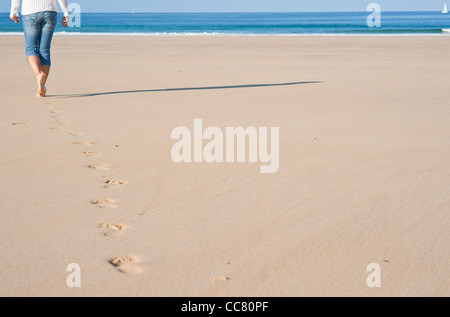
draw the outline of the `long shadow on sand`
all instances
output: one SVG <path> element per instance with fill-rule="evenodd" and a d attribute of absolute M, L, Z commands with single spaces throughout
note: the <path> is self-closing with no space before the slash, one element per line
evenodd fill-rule
<path fill-rule="evenodd" d="M 60 98 L 73 98 L 90 97 L 108 95 L 124 94 L 137 93 L 162 92 L 183 91 L 208 90 L 230 89 L 251 88 L 266 87 L 285 86 L 289 86 L 307 84 L 314 84 L 321 83 L 321 81 L 309 81 L 305 82 L 289 82 L 285 83 L 263 84 L 255 84 L 237 85 L 221 86 L 199 87 L 175 88 L 152 89 L 132 90 L 100 92 L 77 94 L 53 95 L 47 95 L 47 97 Z"/>

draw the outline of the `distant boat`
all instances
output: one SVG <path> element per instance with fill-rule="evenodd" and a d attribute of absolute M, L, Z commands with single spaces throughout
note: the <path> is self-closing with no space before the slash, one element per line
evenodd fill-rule
<path fill-rule="evenodd" d="M 440 13 L 447 14 L 448 12 L 447 5 L 448 4 L 444 3 L 444 8 L 442 12 Z"/>

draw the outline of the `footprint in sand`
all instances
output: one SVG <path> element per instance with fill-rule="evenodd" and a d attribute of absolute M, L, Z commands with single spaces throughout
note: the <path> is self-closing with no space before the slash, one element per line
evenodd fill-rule
<path fill-rule="evenodd" d="M 83 136 L 87 134 L 86 133 L 80 132 L 70 132 L 69 134 L 75 137 Z"/>
<path fill-rule="evenodd" d="M 116 180 L 107 180 L 105 183 L 107 184 L 103 187 L 105 188 L 109 188 L 114 187 L 119 185 L 123 185 L 127 183 L 126 181 Z"/>
<path fill-rule="evenodd" d="M 99 225 L 100 228 L 104 228 L 105 230 L 104 235 L 107 236 L 120 235 L 125 229 L 126 231 L 126 225 L 112 222 L 107 222 L 109 223 L 103 223 Z"/>
<path fill-rule="evenodd" d="M 215 293 L 219 292 L 222 288 L 226 286 L 226 282 L 227 284 L 229 282 L 231 278 L 227 276 L 221 276 L 212 279 L 212 283 L 210 286 L 210 292 L 214 294 Z"/>
<path fill-rule="evenodd" d="M 15 122 L 11 124 L 13 125 L 25 125 L 30 123 L 32 121 L 23 121 L 21 122 Z"/>
<path fill-rule="evenodd" d="M 59 110 L 51 110 L 50 113 L 57 114 L 62 112 Z"/>
<path fill-rule="evenodd" d="M 102 152 L 94 151 L 86 151 L 82 153 L 89 157 L 95 157 L 100 155 L 101 153 Z"/>
<path fill-rule="evenodd" d="M 214 282 L 225 282 L 230 280 L 230 278 L 226 276 L 221 276 L 223 277 L 218 277 L 213 279 Z"/>
<path fill-rule="evenodd" d="M 116 200 L 108 198 L 105 198 L 101 199 L 91 200 L 91 203 L 98 206 L 102 208 L 116 208 L 115 201 Z"/>
<path fill-rule="evenodd" d="M 120 257 L 115 257 L 111 258 L 108 262 L 117 268 L 120 272 L 130 274 L 142 273 L 143 269 L 139 266 L 135 264 L 140 263 L 140 259 L 136 256 L 122 256 Z"/>
<path fill-rule="evenodd" d="M 65 120 L 55 120 L 55 123 L 62 124 L 60 125 L 71 123 L 69 121 Z"/>
<path fill-rule="evenodd" d="M 109 170 L 108 165 L 104 164 L 92 164 L 88 166 L 88 167 L 92 169 L 103 170 Z"/>
<path fill-rule="evenodd" d="M 58 127 L 51 127 L 48 129 L 53 130 L 65 130 L 65 128 L 60 126 L 56 126 Z"/>
<path fill-rule="evenodd" d="M 80 145 L 90 146 L 93 145 L 92 142 L 86 141 L 74 141 L 73 144 Z"/>
<path fill-rule="evenodd" d="M 60 118 L 64 118 L 64 116 L 60 115 L 53 115 L 52 118 L 58 118 L 56 119 Z"/>

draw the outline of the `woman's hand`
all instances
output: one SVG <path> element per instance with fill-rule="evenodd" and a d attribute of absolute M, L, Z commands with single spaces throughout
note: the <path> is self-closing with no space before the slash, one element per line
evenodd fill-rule
<path fill-rule="evenodd" d="M 11 16 L 10 19 L 14 21 L 15 23 L 19 23 L 19 16 L 17 15 L 13 15 L 15 16 Z"/>
<path fill-rule="evenodd" d="M 62 23 L 63 27 L 67 27 L 68 26 L 69 16 L 64 16 L 62 20 Z"/>

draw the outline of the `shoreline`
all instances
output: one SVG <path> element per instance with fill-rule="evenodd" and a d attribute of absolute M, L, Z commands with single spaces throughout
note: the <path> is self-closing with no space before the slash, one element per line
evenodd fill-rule
<path fill-rule="evenodd" d="M 224 38 L 228 37 L 232 38 L 241 37 L 293 37 L 291 38 L 302 37 L 422 37 L 429 37 L 450 36 L 450 29 L 442 29 L 449 31 L 444 31 L 441 33 L 426 33 L 384 34 L 333 34 L 329 33 L 313 34 L 245 34 L 199 33 L 144 33 L 81 33 L 73 33 L 55 32 L 53 36 L 78 37 L 219 37 Z M 0 36 L 23 36 L 23 32 L 5 32 L 0 34 Z"/>
<path fill-rule="evenodd" d="M 450 33 L 445 32 L 443 33 L 415 34 L 343 34 L 236 34 L 232 35 L 228 34 L 148 34 L 126 33 L 122 34 L 100 33 L 87 33 L 65 34 L 55 32 L 54 36 L 63 37 L 150 37 L 148 38 L 155 37 L 209 37 L 231 38 L 254 37 L 290 37 L 294 38 L 311 37 L 429 37 L 450 36 Z M 23 36 L 23 33 L 13 33 L 15 34 L 0 33 L 0 36 L 8 37 L 15 36 Z"/>

